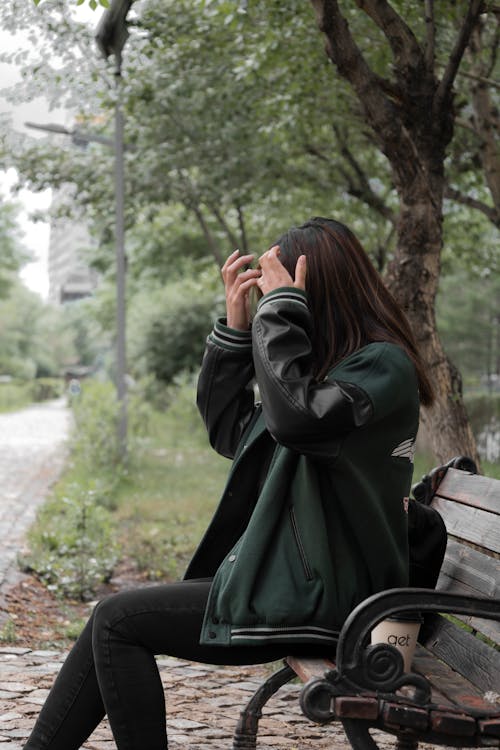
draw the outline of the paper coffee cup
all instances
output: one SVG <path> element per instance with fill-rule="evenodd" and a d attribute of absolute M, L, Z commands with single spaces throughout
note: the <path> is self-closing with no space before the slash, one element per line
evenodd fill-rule
<path fill-rule="evenodd" d="M 389 618 L 380 622 L 371 632 L 371 644 L 383 643 L 391 645 L 398 649 L 403 656 L 405 672 L 411 672 L 411 665 L 416 646 L 421 620 L 414 618 L 410 619 L 402 618 Z"/>

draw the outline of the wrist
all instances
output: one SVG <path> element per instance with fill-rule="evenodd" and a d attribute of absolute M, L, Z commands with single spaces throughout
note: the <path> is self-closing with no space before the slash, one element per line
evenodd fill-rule
<path fill-rule="evenodd" d="M 233 330 L 244 332 L 250 331 L 250 321 L 244 321 L 235 317 L 228 315 L 226 322 L 227 327 Z"/>

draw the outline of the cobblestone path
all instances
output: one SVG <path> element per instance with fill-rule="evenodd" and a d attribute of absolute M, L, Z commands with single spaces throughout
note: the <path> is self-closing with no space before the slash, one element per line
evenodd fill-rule
<path fill-rule="evenodd" d="M 62 468 L 64 459 L 64 445 L 70 430 L 70 414 L 62 399 L 32 406 L 17 412 L 0 414 L 0 590 L 7 583 L 15 565 L 16 557 L 23 544 L 24 537 L 35 516 L 36 510 Z"/>
<path fill-rule="evenodd" d="M 157 660 L 165 690 L 169 744 L 169 750 L 230 750 L 236 722 L 240 712 L 265 677 L 269 675 L 268 667 L 215 667 L 163 657 Z M 7 647 L 0 649 L 0 750 L 21 750 L 24 742 L 62 662 L 62 654 L 49 651 L 32 651 Z M 331 724 L 324 727 L 313 724 L 301 714 L 298 697 L 301 686 L 297 684 L 287 684 L 265 706 L 259 728 L 257 750 L 351 750 L 340 724 Z M 84 750 L 116 750 L 108 724 L 105 720 L 83 746 Z M 394 749 L 394 738 L 384 733 L 373 732 L 381 750 Z M 419 750 L 434 750 L 433 746 L 421 744 Z"/>

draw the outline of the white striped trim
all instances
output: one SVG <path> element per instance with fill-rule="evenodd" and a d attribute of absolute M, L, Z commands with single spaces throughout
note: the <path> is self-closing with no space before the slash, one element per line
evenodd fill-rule
<path fill-rule="evenodd" d="M 231 640 L 278 640 L 286 638 L 314 638 L 315 640 L 330 641 L 339 637 L 339 631 L 326 628 L 321 628 L 313 626 L 293 626 L 289 627 L 285 627 L 267 628 L 263 627 L 251 628 L 233 628 L 231 631 Z"/>
<path fill-rule="evenodd" d="M 222 348 L 251 349 L 252 347 L 251 341 L 249 342 L 243 342 L 236 338 L 221 337 L 214 330 L 209 336 L 210 340 Z"/>
<path fill-rule="evenodd" d="M 303 293 L 296 292 L 291 289 L 290 291 L 278 291 L 275 293 L 270 293 L 261 299 L 258 305 L 257 310 L 258 310 L 267 303 L 272 303 L 282 301 L 298 303 L 308 308 L 307 300 Z"/>
<path fill-rule="evenodd" d="M 241 627 L 232 629 L 232 633 L 255 632 L 297 631 L 315 631 L 323 633 L 338 633 L 338 631 L 317 626 L 286 626 L 266 627 L 262 626 L 260 627 Z"/>
<path fill-rule="evenodd" d="M 209 339 L 219 347 L 233 351 L 250 350 L 252 346 L 252 335 L 250 330 L 246 331 L 240 331 L 229 327 L 222 322 L 222 320 L 217 320 L 212 331 L 209 335 Z"/>
<path fill-rule="evenodd" d="M 311 633 L 305 631 L 297 633 L 288 633 L 251 635 L 231 635 L 231 641 L 242 640 L 284 640 L 289 641 L 295 638 L 303 639 L 304 638 L 330 642 L 338 639 L 338 633 L 332 633 L 330 636 Z"/>

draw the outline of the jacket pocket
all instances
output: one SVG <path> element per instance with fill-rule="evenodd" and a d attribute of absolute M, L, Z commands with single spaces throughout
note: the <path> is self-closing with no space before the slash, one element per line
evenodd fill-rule
<path fill-rule="evenodd" d="M 289 506 L 289 513 L 292 530 L 299 555 L 304 571 L 307 582 L 313 580 L 313 574 L 307 558 L 301 537 L 295 513 L 293 506 Z"/>

